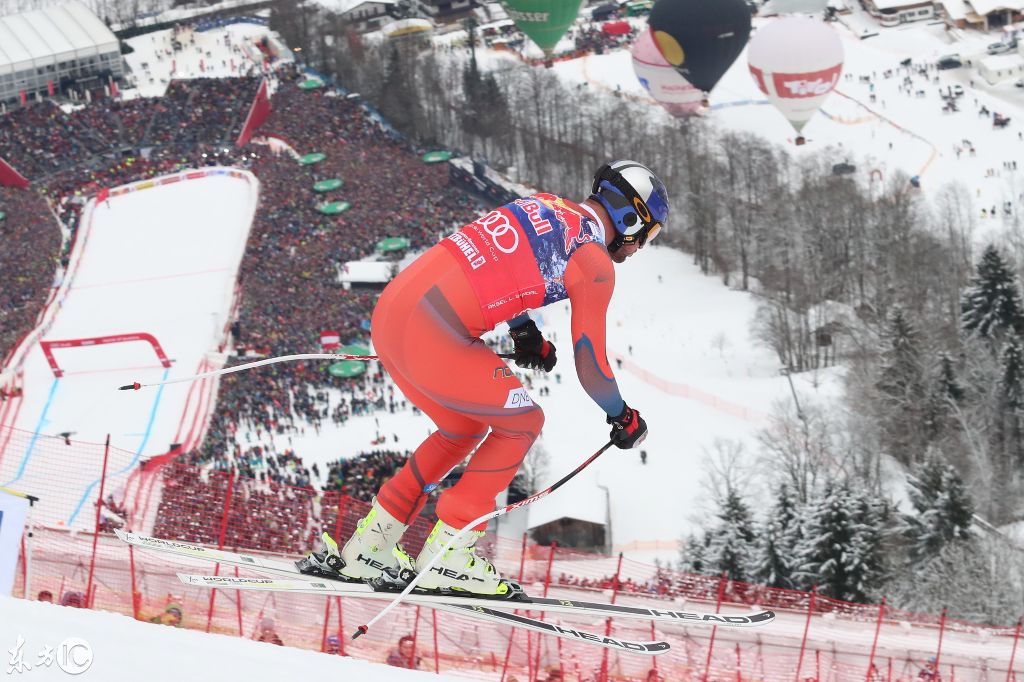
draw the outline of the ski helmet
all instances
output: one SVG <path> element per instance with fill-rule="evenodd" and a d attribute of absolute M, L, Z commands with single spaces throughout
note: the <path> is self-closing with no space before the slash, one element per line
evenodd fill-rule
<path fill-rule="evenodd" d="M 617 160 L 598 169 L 594 177 L 591 198 L 596 200 L 607 210 L 617 234 L 609 245 L 609 251 L 614 252 L 624 244 L 636 243 L 640 247 L 654 238 L 667 223 L 669 212 L 667 191 L 664 185 L 650 169 L 632 160 Z"/>

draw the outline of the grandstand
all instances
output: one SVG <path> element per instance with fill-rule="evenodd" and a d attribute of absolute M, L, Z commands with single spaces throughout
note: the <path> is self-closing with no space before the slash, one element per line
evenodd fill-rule
<path fill-rule="evenodd" d="M 62 5 L 29 12 L 0 17 L 0 104 L 20 101 L 24 104 L 38 96 L 62 93 L 72 89 L 82 92 L 101 92 L 113 80 L 120 79 L 125 71 L 118 40 L 111 30 L 90 10 L 77 0 Z"/>

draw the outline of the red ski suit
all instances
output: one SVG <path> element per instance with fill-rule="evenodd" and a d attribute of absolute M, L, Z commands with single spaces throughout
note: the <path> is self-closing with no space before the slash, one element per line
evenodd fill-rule
<path fill-rule="evenodd" d="M 477 447 L 460 481 L 440 496 L 437 507 L 438 518 L 457 529 L 493 510 L 496 496 L 509 485 L 544 424 L 544 414 L 503 360 L 478 338 L 501 322 L 519 317 L 529 310 L 568 298 L 571 304 L 571 327 L 576 371 L 587 393 L 610 415 L 618 415 L 624 406 L 605 353 L 606 312 L 614 286 L 614 269 L 605 244 L 605 231 L 596 214 L 586 207 L 550 194 L 537 194 L 499 207 L 446 238 L 413 262 L 385 288 L 376 306 L 371 323 L 373 344 L 382 364 L 408 399 L 434 421 L 438 428 L 416 449 L 405 466 L 378 493 L 378 502 L 397 519 L 408 524 L 417 515 L 439 480 Z"/>

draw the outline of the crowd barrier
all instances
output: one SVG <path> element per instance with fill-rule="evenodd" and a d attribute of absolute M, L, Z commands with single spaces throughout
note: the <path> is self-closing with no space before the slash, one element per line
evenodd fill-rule
<path fill-rule="evenodd" d="M 412 635 L 424 671 L 461 671 L 483 680 L 546 680 L 551 668 L 559 668 L 567 681 L 674 680 L 915 681 L 934 656 L 943 680 L 1011 680 L 1021 627 L 991 627 L 958 621 L 941 614 L 911 614 L 884 604 L 850 604 L 815 594 L 740 583 L 717 576 L 691 575 L 618 557 L 609 557 L 489 535 L 479 545 L 505 575 L 519 579 L 529 593 L 666 608 L 737 612 L 769 607 L 779 615 L 771 626 L 750 630 L 645 623 L 637 620 L 566 619 L 549 613 L 546 618 L 629 639 L 664 639 L 672 643 L 672 652 L 653 659 L 495 626 L 482 627 L 471 619 L 412 605 L 402 606 L 354 643 L 348 638 L 355 626 L 368 620 L 382 603 L 317 595 L 216 591 L 180 583 L 176 572 L 235 575 L 238 569 L 131 548 L 112 535 L 115 528 L 267 556 L 296 558 L 313 546 L 322 530 L 345 538 L 368 508 L 366 503 L 334 493 L 279 485 L 183 462 L 176 451 L 148 459 L 126 475 L 108 479 L 104 472 L 127 453 L 110 445 L 49 438 L 35 446 L 33 481 L 47 480 L 45 489 L 19 490 L 37 497 L 34 534 L 24 545 L 14 594 L 33 600 L 46 589 L 59 601 L 78 592 L 86 605 L 144 620 L 158 620 L 170 603 L 181 608 L 184 627 L 251 638 L 269 617 L 285 645 L 325 651 L 328 634 L 339 635 L 343 654 L 383 663 L 402 636 Z M 37 522 L 48 517 L 46 509 L 81 497 L 82 482 L 99 477 L 98 494 L 73 526 Z M 10 442 L 0 470 L 9 470 L 20 446 L 36 434 L 0 431 L 0 442 Z M 419 519 L 404 540 L 414 554 L 430 528 L 428 520 Z"/>

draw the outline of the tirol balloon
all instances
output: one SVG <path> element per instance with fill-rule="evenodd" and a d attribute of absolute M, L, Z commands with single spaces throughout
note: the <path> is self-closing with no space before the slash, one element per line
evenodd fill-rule
<path fill-rule="evenodd" d="M 710 92 L 743 50 L 751 31 L 751 11 L 745 0 L 656 0 L 648 20 L 656 43 L 663 57 L 690 83 L 705 93 Z"/>
<path fill-rule="evenodd" d="M 760 28 L 750 42 L 748 57 L 749 68 L 758 87 L 793 126 L 799 134 L 837 84 L 843 66 L 844 54 L 841 40 L 834 30 L 821 21 L 807 17 L 791 16 L 776 21 Z M 803 144 L 802 136 L 797 137 L 797 144 Z"/>
<path fill-rule="evenodd" d="M 655 43 L 651 30 L 647 28 L 642 32 L 632 48 L 632 61 L 634 70 L 640 82 L 653 98 L 674 116 L 679 117 L 691 114 L 700 109 L 704 93 L 688 82 L 662 56 Z"/>
<path fill-rule="evenodd" d="M 558 42 L 577 17 L 582 0 L 503 0 L 502 4 L 519 29 L 538 45 L 546 55 L 550 55 Z"/>

